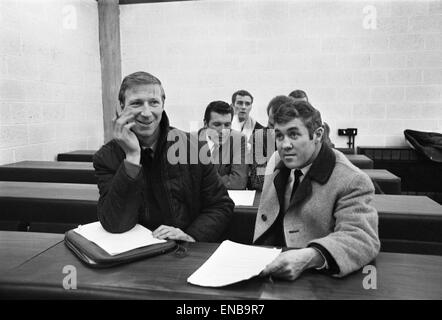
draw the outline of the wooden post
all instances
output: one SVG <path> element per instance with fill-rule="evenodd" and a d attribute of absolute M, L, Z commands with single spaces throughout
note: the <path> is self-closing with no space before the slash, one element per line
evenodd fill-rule
<path fill-rule="evenodd" d="M 121 82 L 121 60 L 120 37 L 119 12 L 119 0 L 98 0 L 99 28 L 99 39 L 101 68 L 102 90 L 103 120 L 104 130 L 104 141 L 106 142 L 112 139 L 112 119 L 115 115 L 115 111 L 119 110 L 118 95 L 119 89 Z"/>

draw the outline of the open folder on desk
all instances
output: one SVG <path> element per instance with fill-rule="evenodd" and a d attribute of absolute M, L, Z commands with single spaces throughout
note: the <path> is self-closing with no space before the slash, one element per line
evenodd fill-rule
<path fill-rule="evenodd" d="M 129 262 L 147 257 L 164 253 L 174 248 L 176 245 L 175 241 L 167 241 L 154 238 L 150 230 L 138 224 L 129 231 L 122 233 L 112 233 L 108 232 L 102 227 L 100 221 L 80 226 L 65 233 L 65 244 L 85 263 L 94 267 L 107 267 Z"/>
<path fill-rule="evenodd" d="M 282 249 L 272 248 L 267 248 L 240 244 L 227 240 L 225 240 L 205 263 L 188 278 L 188 282 L 195 285 L 211 287 L 218 287 L 227 285 L 249 279 L 260 274 L 268 264 L 272 262 L 280 253 Z"/>

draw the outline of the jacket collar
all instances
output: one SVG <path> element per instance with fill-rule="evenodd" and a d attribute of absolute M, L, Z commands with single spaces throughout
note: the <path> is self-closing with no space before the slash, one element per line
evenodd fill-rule
<path fill-rule="evenodd" d="M 153 149 L 155 157 L 162 152 L 163 149 L 167 140 L 168 133 L 170 129 L 168 116 L 167 115 L 165 111 L 163 111 L 161 120 L 159 126 L 159 130 L 160 130 L 158 138 L 153 144 L 155 146 L 151 149 Z M 147 148 L 142 148 L 143 151 Z"/>
<path fill-rule="evenodd" d="M 334 169 L 336 162 L 336 157 L 332 149 L 324 144 L 323 143 L 321 149 L 308 172 L 297 189 L 290 205 L 300 202 L 309 196 L 312 191 L 311 180 L 314 180 L 321 184 L 325 184 L 329 179 Z M 284 203 L 283 205 L 285 189 L 290 171 L 284 164 L 282 160 L 276 165 L 275 169 L 280 169 L 279 173 L 275 177 L 274 184 L 281 207 L 284 208 Z"/>

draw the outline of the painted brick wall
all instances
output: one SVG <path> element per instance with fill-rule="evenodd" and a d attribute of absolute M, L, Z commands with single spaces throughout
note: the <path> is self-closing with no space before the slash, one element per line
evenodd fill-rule
<path fill-rule="evenodd" d="M 300 88 L 306 91 L 313 105 L 320 110 L 332 129 L 332 139 L 338 146 L 345 147 L 346 138 L 337 136 L 337 128 L 357 127 L 359 131 L 356 141 L 356 145 L 404 145 L 403 130 L 408 129 L 442 132 L 442 0 L 429 1 L 190 1 L 120 6 L 121 16 L 122 64 L 123 75 L 139 70 L 150 71 L 163 81 L 167 96 L 166 105 L 172 124 L 189 131 L 191 121 L 201 121 L 204 109 L 210 101 L 218 99 L 229 101 L 233 92 L 238 89 L 248 89 L 255 97 L 252 114 L 259 122 L 267 123 L 265 108 L 272 97 L 279 94 L 287 94 L 294 89 Z M 376 8 L 376 29 L 365 29 L 363 24 L 368 12 L 363 13 L 368 4 Z"/>
<path fill-rule="evenodd" d="M 78 149 L 97 149 L 103 142 L 100 61 L 98 35 L 98 22 L 97 3 L 93 0 L 58 1 L 54 0 L 0 0 L 0 164 L 24 160 L 54 160 L 58 153 Z"/>

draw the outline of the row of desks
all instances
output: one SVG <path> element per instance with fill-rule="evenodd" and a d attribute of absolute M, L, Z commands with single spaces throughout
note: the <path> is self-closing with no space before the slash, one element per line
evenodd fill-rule
<path fill-rule="evenodd" d="M 0 181 L 21 181 L 50 182 L 94 184 L 96 183 L 95 171 L 91 162 L 74 162 L 36 161 L 22 161 L 20 162 L 0 166 Z M 386 170 L 376 169 L 362 169 L 373 181 L 378 183 L 383 192 L 387 194 L 400 194 L 401 190 L 401 179 Z"/>
<path fill-rule="evenodd" d="M 41 223 L 84 224 L 98 220 L 96 210 L 99 195 L 97 185 L 88 184 L 71 184 L 24 182 L 0 182 L 0 205 L 2 209 L 0 221 L 25 221 L 36 224 Z M 432 243 L 440 248 L 436 250 L 442 251 L 442 206 L 425 196 L 387 195 L 374 195 L 373 204 L 378 211 L 380 219 L 379 230 L 381 239 L 392 241 L 415 241 Z M 251 241 L 255 219 L 261 193 L 256 193 L 254 206 L 236 206 L 234 217 L 230 231 L 230 236 L 236 241 L 247 243 Z"/>
<path fill-rule="evenodd" d="M 73 203 L 78 202 L 92 205 L 95 209 L 99 196 L 97 185 L 89 184 L 51 183 L 29 182 L 0 181 L 0 201 L 4 202 L 14 199 L 18 199 L 24 202 L 30 201 L 34 202 L 43 201 L 53 201 Z M 395 195 L 374 195 L 373 204 L 381 214 L 394 214 L 398 215 L 402 214 L 419 216 L 426 215 L 442 215 L 442 206 L 425 196 Z M 260 197 L 260 193 L 257 191 L 255 201 L 256 205 L 244 208 L 249 208 L 256 212 Z"/>
<path fill-rule="evenodd" d="M 267 278 L 255 278 L 225 287 L 217 288 L 199 287 L 187 283 L 187 278 L 204 263 L 220 244 L 213 243 L 189 243 L 185 257 L 177 256 L 172 252 L 120 266 L 107 269 L 91 269 L 82 264 L 69 250 L 64 244 L 62 235 L 10 232 L 2 231 L 0 235 L 0 299 L 28 298 L 59 299 L 199 299 L 209 300 L 220 299 L 226 300 L 235 299 L 384 299 L 442 299 L 442 257 L 436 256 L 390 253 L 381 253 L 370 265 L 371 284 L 377 285 L 375 289 L 364 288 L 364 280 L 370 274 L 362 269 L 340 279 L 335 278 L 312 271 L 307 271 L 295 281 L 271 280 Z M 70 275 L 75 267 L 77 289 L 66 290 L 63 286 L 63 280 L 68 274 L 64 269 L 69 265 Z M 375 267 L 375 278 L 372 274 Z"/>
<path fill-rule="evenodd" d="M 93 155 L 95 154 L 96 150 L 77 150 L 72 152 L 62 153 L 58 154 L 57 161 L 66 161 L 87 162 L 92 162 Z M 356 166 L 362 169 L 373 169 L 373 161 L 369 158 L 363 155 L 355 154 L 346 154 L 346 157 Z"/>

